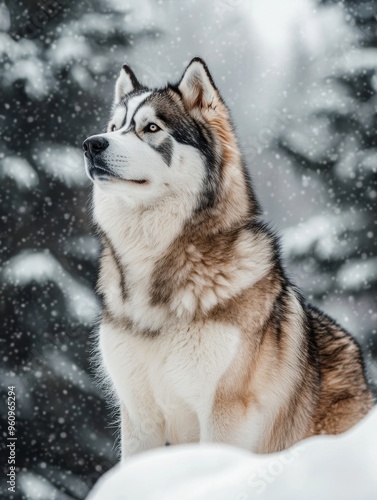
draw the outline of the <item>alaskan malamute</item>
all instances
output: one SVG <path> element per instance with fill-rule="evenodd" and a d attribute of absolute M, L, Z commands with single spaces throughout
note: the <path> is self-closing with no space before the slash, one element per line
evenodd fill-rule
<path fill-rule="evenodd" d="M 104 368 L 115 390 L 120 408 L 123 459 L 138 452 L 169 443 L 218 442 L 239 446 L 258 452 L 271 452 L 283 449 L 304 438 L 315 434 L 343 432 L 365 415 L 372 406 L 372 395 L 365 376 L 361 352 L 355 340 L 329 317 L 308 304 L 286 277 L 280 258 L 277 238 L 261 220 L 259 207 L 244 164 L 227 109 L 203 60 L 196 58 L 191 61 L 178 84 L 152 90 L 141 85 L 128 65 L 123 66 L 115 88 L 115 101 L 106 133 L 91 136 L 83 143 L 87 174 L 93 182 L 93 215 L 102 244 L 98 289 L 103 305 L 99 336 L 99 346 Z"/>

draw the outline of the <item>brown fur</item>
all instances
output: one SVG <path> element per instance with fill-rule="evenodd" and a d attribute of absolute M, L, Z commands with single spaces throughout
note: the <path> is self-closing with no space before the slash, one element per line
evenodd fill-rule
<path fill-rule="evenodd" d="M 310 314 L 314 325 L 314 329 L 319 350 L 319 360 L 322 378 L 321 398 L 316 417 L 314 421 L 313 434 L 321 434 L 325 433 L 335 434 L 346 430 L 359 420 L 360 416 L 366 414 L 374 402 L 364 374 L 362 355 L 359 347 L 352 338 L 329 318 L 315 310 L 311 310 Z"/>

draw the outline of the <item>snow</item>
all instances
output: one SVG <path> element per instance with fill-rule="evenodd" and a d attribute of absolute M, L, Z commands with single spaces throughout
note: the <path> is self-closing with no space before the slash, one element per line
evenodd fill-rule
<path fill-rule="evenodd" d="M 4 33 L 0 33 L 0 56 L 7 55 L 12 61 L 16 61 L 22 58 L 26 58 L 35 56 L 39 53 L 38 49 L 36 45 L 30 41 L 25 39 L 18 41 L 13 40 L 8 34 Z"/>
<path fill-rule="evenodd" d="M 23 190 L 27 190 L 32 188 L 38 185 L 39 181 L 38 176 L 34 169 L 27 160 L 16 156 L 10 156 L 1 161 L 0 166 L 0 178 L 2 179 L 8 177 L 15 181 L 19 189 Z"/>
<path fill-rule="evenodd" d="M 377 148 L 371 148 L 368 150 L 360 150 L 359 145 L 357 140 L 347 140 L 343 146 L 346 151 L 343 158 L 336 166 L 336 173 L 342 180 L 355 179 L 358 174 L 371 175 L 377 173 Z"/>
<path fill-rule="evenodd" d="M 46 498 L 53 499 L 58 496 L 59 500 L 69 500 L 70 497 L 61 493 L 57 488 L 43 477 L 34 473 L 22 472 L 17 475 L 17 482 L 22 490 L 27 496 L 28 500 L 40 500 Z"/>
<path fill-rule="evenodd" d="M 5 4 L 6 3 L 1 3 L 0 6 L 0 31 L 8 31 L 11 25 L 10 13 Z"/>
<path fill-rule="evenodd" d="M 363 261 L 359 259 L 347 262 L 341 269 L 338 274 L 337 279 L 340 287 L 345 290 L 351 291 L 356 289 L 357 290 L 367 286 L 368 283 L 372 281 L 377 281 L 377 256 Z"/>
<path fill-rule="evenodd" d="M 72 316 L 79 321 L 85 324 L 91 324 L 96 318 L 98 311 L 98 305 L 91 289 L 72 277 L 61 265 L 57 259 L 49 252 L 34 252 L 30 250 L 23 250 L 6 262 L 2 274 L 3 281 L 22 287 L 33 281 L 44 283 L 51 281 L 55 282 L 63 292 L 66 302 L 67 309 Z"/>
<path fill-rule="evenodd" d="M 85 68 L 79 63 L 73 65 L 71 69 L 71 74 L 73 78 L 80 86 L 83 90 L 85 90 L 95 83 L 89 71 Z"/>
<path fill-rule="evenodd" d="M 337 141 L 337 133 L 331 134 L 328 133 L 330 122 L 328 118 L 324 116 L 313 116 L 312 120 L 308 123 L 299 123 L 294 127 L 290 127 L 289 132 L 286 133 L 286 138 L 289 142 L 293 150 L 298 153 L 303 155 L 308 154 L 312 162 L 318 162 L 326 158 L 328 153 L 335 145 Z M 338 102 L 327 95 L 319 97 L 322 105 L 328 109 L 339 106 L 340 101 L 338 96 Z M 308 137 L 311 137 L 311 142 L 308 142 Z M 318 104 L 319 99 L 316 99 L 316 104 Z"/>
<path fill-rule="evenodd" d="M 40 100 L 48 95 L 49 87 L 49 82 L 51 79 L 51 73 L 38 57 L 29 56 L 27 60 L 24 58 L 14 62 L 9 70 L 5 72 L 4 77 L 5 81 L 9 86 L 14 82 L 21 79 L 25 79 L 25 89 L 28 96 Z"/>
<path fill-rule="evenodd" d="M 64 243 L 64 249 L 71 257 L 80 258 L 84 260 L 89 260 L 96 261 L 99 256 L 99 252 L 100 248 L 98 240 L 94 236 L 88 235 L 84 235 L 67 239 Z"/>
<path fill-rule="evenodd" d="M 287 257 L 298 256 L 302 256 L 313 250 L 320 256 L 324 258 L 332 256 L 341 257 L 346 254 L 348 249 L 345 241 L 342 245 L 341 238 L 341 234 L 347 231 L 351 231 L 361 222 L 361 218 L 359 214 L 354 212 L 343 212 L 342 214 L 324 215 L 317 215 L 310 218 L 300 225 L 291 227 L 286 229 L 283 234 L 283 246 L 284 252 Z"/>
<path fill-rule="evenodd" d="M 338 75 L 342 75 L 344 72 L 348 72 L 352 74 L 369 69 L 374 71 L 376 67 L 377 52 L 377 48 L 365 48 L 361 49 L 355 49 L 351 52 L 345 54 L 340 58 L 338 59 L 338 63 L 336 67 Z"/>
<path fill-rule="evenodd" d="M 56 66 L 59 67 L 65 64 L 70 64 L 74 61 L 80 61 L 90 57 L 91 53 L 89 44 L 85 41 L 78 38 L 67 35 L 59 39 L 50 50 L 48 55 Z"/>
<path fill-rule="evenodd" d="M 87 184 L 88 180 L 82 167 L 83 158 L 82 151 L 77 148 L 50 143 L 36 145 L 35 150 L 35 159 L 38 160 L 38 163 L 50 177 L 57 179 L 61 182 L 65 183 L 67 187 L 83 186 Z"/>
<path fill-rule="evenodd" d="M 338 436 L 317 436 L 304 441 L 285 451 L 269 455 L 257 455 L 235 448 L 223 445 L 187 445 L 167 447 L 148 451 L 132 458 L 127 462 L 118 465 L 101 478 L 86 500 L 176 500 L 251 500 L 257 498 L 269 500 L 316 500 L 320 499 L 343 500 L 371 500 L 376 498 L 377 484 L 377 409 L 374 409 L 365 419 L 345 434 Z"/>
<path fill-rule="evenodd" d="M 94 394 L 98 395 L 99 391 L 93 384 L 92 378 L 84 371 L 63 354 L 56 350 L 50 354 L 49 359 L 52 369 L 57 377 L 58 377 L 66 382 L 69 382 L 85 392 L 87 394 Z"/>

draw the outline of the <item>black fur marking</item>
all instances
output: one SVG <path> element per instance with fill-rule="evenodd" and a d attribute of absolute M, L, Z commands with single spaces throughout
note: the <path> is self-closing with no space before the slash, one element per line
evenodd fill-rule
<path fill-rule="evenodd" d="M 271 315 L 271 321 L 274 327 L 275 338 L 278 345 L 281 343 L 281 336 L 282 326 L 286 320 L 287 304 L 287 292 L 284 286 L 280 293 L 276 298 L 273 304 Z"/>
<path fill-rule="evenodd" d="M 131 335 L 141 336 L 147 339 L 155 339 L 162 332 L 159 330 L 154 330 L 147 328 L 141 328 L 136 325 L 129 316 L 122 316 L 118 317 L 113 315 L 113 314 L 109 309 L 105 307 L 102 312 L 102 318 L 105 322 L 114 324 L 118 328 L 124 331 L 129 331 Z"/>
<path fill-rule="evenodd" d="M 134 131 L 134 127 L 131 127 L 126 130 L 122 132 L 121 131 L 121 135 L 125 135 L 131 131 Z M 139 138 L 137 134 L 135 135 Z"/>
<path fill-rule="evenodd" d="M 155 147 L 155 150 L 161 154 L 164 159 L 165 163 L 170 167 L 173 153 L 173 143 L 171 139 L 170 138 L 166 138 L 161 144 Z"/>
<path fill-rule="evenodd" d="M 220 182 L 220 170 L 221 158 L 217 157 L 215 151 L 215 147 L 213 134 L 209 127 L 188 117 L 184 120 L 180 119 L 179 122 L 173 124 L 172 136 L 177 142 L 194 147 L 198 150 L 204 161 L 206 169 L 206 174 L 200 198 L 196 209 L 198 212 L 214 206 L 216 202 L 218 189 Z"/>
<path fill-rule="evenodd" d="M 135 75 L 131 69 L 127 64 L 123 64 L 123 69 L 129 77 L 131 81 L 133 88 L 133 90 L 137 90 L 141 88 L 142 88 L 142 86 L 137 79 Z"/>
<path fill-rule="evenodd" d="M 120 283 L 119 283 L 121 290 L 122 300 L 125 301 L 128 299 L 129 291 L 126 283 L 124 266 L 123 268 L 119 257 L 115 249 L 107 235 L 102 231 L 100 231 L 100 235 L 104 243 L 103 246 L 108 246 L 112 257 L 116 265 L 120 278 Z"/>
<path fill-rule="evenodd" d="M 124 118 L 120 127 L 121 128 L 126 124 L 128 112 L 128 109 L 126 105 L 124 105 L 124 106 L 126 110 L 126 112 Z"/>
<path fill-rule="evenodd" d="M 322 375 L 320 362 L 319 355 L 319 348 L 316 337 L 315 330 L 315 326 L 312 318 L 308 310 L 307 305 L 300 291 L 293 285 L 291 286 L 301 306 L 304 313 L 304 324 L 306 343 L 306 352 L 308 363 L 308 369 L 313 369 L 316 374 L 316 382 L 318 387 L 321 386 L 322 380 Z"/>
<path fill-rule="evenodd" d="M 259 204 L 258 200 L 253 188 L 252 178 L 250 173 L 243 159 L 242 162 L 242 168 L 247 188 L 249 204 L 249 213 L 250 219 L 257 217 L 262 215 L 262 211 Z"/>

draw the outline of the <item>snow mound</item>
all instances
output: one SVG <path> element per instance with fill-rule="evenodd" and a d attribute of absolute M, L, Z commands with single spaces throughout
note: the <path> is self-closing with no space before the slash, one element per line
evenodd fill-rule
<path fill-rule="evenodd" d="M 345 434 L 338 436 L 317 436 L 304 441 L 283 452 L 267 455 L 258 455 L 228 446 L 211 444 L 205 445 L 195 444 L 169 447 L 152 450 L 138 455 L 115 467 L 101 478 L 86 500 L 141 500 L 192 500 L 248 500 L 259 498 L 274 500 L 316 500 L 321 499 L 344 500 L 369 500 L 376 498 L 377 484 L 377 407 L 361 422 Z"/>

